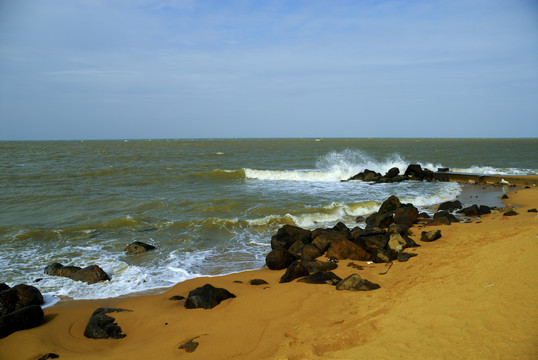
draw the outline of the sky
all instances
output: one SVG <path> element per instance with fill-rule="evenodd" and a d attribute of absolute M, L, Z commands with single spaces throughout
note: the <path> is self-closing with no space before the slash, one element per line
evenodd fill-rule
<path fill-rule="evenodd" d="M 0 0 L 0 140 L 138 139 L 163 138 L 358 137 L 538 137 L 538 1 L 532 0 L 407 0 L 204 0 Z"/>

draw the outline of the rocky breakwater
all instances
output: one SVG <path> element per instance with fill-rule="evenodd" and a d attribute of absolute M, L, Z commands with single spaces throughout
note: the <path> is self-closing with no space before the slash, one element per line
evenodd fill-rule
<path fill-rule="evenodd" d="M 343 181 L 349 181 L 358 180 L 367 182 L 382 183 L 391 183 L 409 180 L 430 181 L 436 180 L 434 171 L 427 169 L 423 169 L 421 165 L 417 164 L 410 164 L 402 175 L 400 172 L 400 168 L 394 167 L 389 170 L 383 175 L 380 173 L 367 169 Z"/>
<path fill-rule="evenodd" d="M 339 289 L 347 288 L 347 284 L 355 283 L 354 290 L 370 290 L 380 287 L 376 284 L 369 283 L 365 280 L 361 283 L 356 279 L 339 279 L 331 270 L 337 269 L 339 260 L 346 260 L 371 261 L 377 263 L 389 263 L 395 260 L 402 262 L 417 254 L 405 252 L 405 249 L 419 246 L 414 240 L 409 237 L 411 227 L 420 219 L 418 209 L 411 204 L 402 204 L 396 196 L 392 196 L 383 202 L 378 211 L 370 215 L 366 220 L 366 228 L 357 227 L 350 229 L 343 223 L 338 223 L 332 228 L 321 228 L 310 230 L 290 225 L 283 225 L 271 239 L 271 250 L 266 257 L 266 264 L 269 269 L 276 270 L 286 270 L 280 279 L 281 283 L 303 278 L 299 281 L 311 283 L 322 283 L 334 285 Z M 320 260 L 323 256 L 326 260 Z"/>

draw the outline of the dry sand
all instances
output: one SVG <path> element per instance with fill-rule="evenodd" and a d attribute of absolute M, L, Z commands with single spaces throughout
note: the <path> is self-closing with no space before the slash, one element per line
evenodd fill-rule
<path fill-rule="evenodd" d="M 381 285 L 381 289 L 368 292 L 337 291 L 334 287 L 293 282 L 284 284 L 277 283 L 283 271 L 260 270 L 217 277 L 192 279 L 179 284 L 163 294 L 157 295 L 86 301 L 65 301 L 45 310 L 46 323 L 36 328 L 18 332 L 0 340 L 0 359 L 32 359 L 50 352 L 59 354 L 61 359 L 395 359 L 538 359 L 538 238 L 538 217 L 527 209 L 538 207 L 538 191 L 533 187 L 509 193 L 508 203 L 518 206 L 519 215 L 510 217 L 493 214 L 465 223 L 413 229 L 413 237 L 422 247 L 405 250 L 419 254 L 404 263 L 395 262 L 385 276 L 379 274 L 385 265 L 343 260 L 334 272 L 341 277 L 354 273 Z M 91 313 L 98 307 L 115 307 L 133 310 L 132 312 L 112 313 L 127 336 L 118 340 L 90 340 L 82 335 Z M 226 288 L 237 296 L 210 310 L 183 308 L 184 301 L 169 301 L 172 295 L 187 295 L 189 291 L 206 283 Z M 431 243 L 419 242 L 421 230 L 441 229 L 443 238 Z M 191 354 L 177 348 L 194 337 L 200 346 Z M 256 278 L 266 279 L 268 285 L 252 286 L 247 281 Z"/>

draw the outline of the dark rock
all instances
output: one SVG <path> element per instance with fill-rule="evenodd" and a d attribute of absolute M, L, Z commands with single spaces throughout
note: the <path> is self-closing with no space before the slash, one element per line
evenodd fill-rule
<path fill-rule="evenodd" d="M 426 168 L 423 171 L 423 180 L 430 181 L 431 181 L 435 180 L 435 176 L 434 172 Z"/>
<path fill-rule="evenodd" d="M 353 233 L 352 240 L 355 244 L 368 250 L 376 248 L 385 248 L 388 241 L 388 238 L 385 231 L 381 229 L 374 229 L 370 230 L 360 231 Z"/>
<path fill-rule="evenodd" d="M 323 255 L 324 252 L 315 245 L 313 244 L 307 244 L 302 248 L 301 253 L 301 258 L 304 260 L 310 260 L 315 259 Z"/>
<path fill-rule="evenodd" d="M 500 198 L 503 199 L 508 199 L 509 197 L 505 194 Z"/>
<path fill-rule="evenodd" d="M 399 175 L 400 171 L 397 167 L 394 167 L 387 171 L 387 174 L 386 172 L 385 177 L 389 178 L 393 178 L 398 175 Z"/>
<path fill-rule="evenodd" d="M 108 313 L 115 312 L 132 311 L 130 310 L 115 308 L 99 308 L 94 311 L 89 320 L 84 333 L 84 337 L 95 339 L 120 339 L 125 337 L 127 335 L 122 333 L 122 329 L 115 321 L 115 319 L 107 315 Z"/>
<path fill-rule="evenodd" d="M 324 231 L 326 232 L 318 232 L 318 235 L 312 241 L 312 245 L 314 245 L 318 248 L 323 252 L 327 251 L 331 243 L 331 242 L 335 241 L 348 240 L 349 236 L 349 232 Z"/>
<path fill-rule="evenodd" d="M 396 182 L 400 182 L 408 180 L 408 178 L 406 176 L 402 175 L 398 175 L 396 176 L 392 178 L 391 177 L 391 182 L 395 183 Z"/>
<path fill-rule="evenodd" d="M 407 168 L 404 174 L 406 176 L 411 179 L 422 180 L 424 177 L 424 173 L 420 164 L 410 164 Z"/>
<path fill-rule="evenodd" d="M 43 321 L 44 315 L 42 308 L 38 305 L 30 305 L 11 312 L 0 317 L 0 338 L 3 338 L 17 331 L 28 329 L 41 325 Z"/>
<path fill-rule="evenodd" d="M 536 208 L 531 209 L 527 210 L 527 212 L 531 212 L 534 213 L 538 212 Z"/>
<path fill-rule="evenodd" d="M 345 259 L 364 261 L 370 260 L 371 254 L 367 251 L 361 247 L 350 241 L 345 239 L 338 240 L 332 241 L 327 251 L 326 255 L 329 257 L 333 257 L 340 260 Z"/>
<path fill-rule="evenodd" d="M 176 301 L 184 300 L 186 298 L 184 297 L 179 295 L 175 295 L 171 297 L 170 296 L 169 300 Z"/>
<path fill-rule="evenodd" d="M 267 281 L 266 281 L 262 279 L 251 279 L 250 281 L 249 279 L 249 283 L 252 285 L 256 285 L 255 286 L 261 285 L 268 284 Z"/>
<path fill-rule="evenodd" d="M 11 288 L 9 288 L 0 292 L 0 316 L 3 316 L 7 314 L 23 308 L 34 305 L 42 305 L 44 302 L 42 295 L 38 289 L 32 286 L 23 284 L 19 284 Z"/>
<path fill-rule="evenodd" d="M 10 288 L 7 284 L 3 283 L 0 283 L 0 292 L 6 290 Z"/>
<path fill-rule="evenodd" d="M 476 217 L 480 216 L 480 212 L 479 208 L 475 203 L 474 205 L 462 209 L 458 211 L 458 213 L 462 213 L 466 216 L 472 217 Z"/>
<path fill-rule="evenodd" d="M 418 209 L 413 206 L 406 206 L 397 208 L 394 212 L 394 223 L 397 224 L 404 225 L 410 227 L 417 221 L 418 215 Z"/>
<path fill-rule="evenodd" d="M 403 236 L 405 235 L 409 235 L 410 232 L 409 228 L 411 227 L 404 224 L 399 224 L 393 223 L 395 224 L 391 224 L 388 229 L 387 232 L 389 234 L 397 233 Z"/>
<path fill-rule="evenodd" d="M 284 249 L 273 249 L 266 257 L 266 264 L 269 269 L 274 270 L 279 270 L 287 268 L 295 259 L 295 256 L 288 251 Z"/>
<path fill-rule="evenodd" d="M 59 263 L 56 263 L 49 265 L 45 268 L 44 273 L 49 275 L 66 277 L 70 278 L 74 280 L 81 281 L 91 284 L 97 283 L 97 282 L 110 280 L 109 275 L 102 269 L 96 265 L 91 265 L 84 268 L 73 266 L 64 266 Z"/>
<path fill-rule="evenodd" d="M 278 230 L 276 235 L 271 238 L 271 245 L 272 249 L 277 249 L 281 248 L 286 250 L 297 241 L 300 240 L 304 243 L 310 242 L 311 232 L 310 230 L 306 230 L 299 227 L 294 226 L 290 225 L 285 225 Z"/>
<path fill-rule="evenodd" d="M 427 219 L 431 218 L 431 217 L 428 213 L 424 212 L 420 212 L 422 213 L 419 213 L 418 218 Z"/>
<path fill-rule="evenodd" d="M 342 222 L 338 222 L 333 228 L 334 231 L 341 232 L 348 232 L 350 231 L 348 227 L 343 223 Z"/>
<path fill-rule="evenodd" d="M 412 257 L 414 257 L 418 255 L 419 254 L 413 253 L 405 253 L 401 252 L 403 253 L 398 253 L 397 258 L 398 261 L 401 262 L 406 262 Z"/>
<path fill-rule="evenodd" d="M 289 247 L 288 251 L 293 255 L 296 257 L 299 257 L 302 249 L 307 243 L 306 243 L 302 240 L 297 240 L 296 242 Z"/>
<path fill-rule="evenodd" d="M 309 275 L 309 271 L 307 269 L 303 264 L 302 261 L 294 261 L 288 268 L 284 274 L 281 278 L 279 282 L 284 283 L 292 281 L 298 278 L 303 277 Z"/>
<path fill-rule="evenodd" d="M 321 272 L 333 270 L 337 268 L 338 267 L 337 263 L 329 261 L 312 260 L 310 261 L 302 261 L 303 266 L 305 267 L 310 274 L 317 272 Z"/>
<path fill-rule="evenodd" d="M 441 230 L 436 229 L 438 230 L 434 230 L 428 231 L 429 232 L 423 231 L 421 234 L 421 238 L 420 240 L 424 242 L 431 242 L 436 240 L 440 238 L 441 236 Z"/>
<path fill-rule="evenodd" d="M 349 180 L 358 180 L 367 182 L 371 182 L 376 181 L 380 178 L 381 178 L 381 174 L 371 170 L 367 169 L 364 170 L 364 171 L 355 175 L 348 179 Z"/>
<path fill-rule="evenodd" d="M 195 351 L 199 344 L 199 343 L 195 341 L 193 341 L 199 337 L 197 337 L 190 339 L 190 340 L 178 347 L 178 349 L 183 350 L 184 350 L 188 353 L 191 353 Z"/>
<path fill-rule="evenodd" d="M 378 212 L 382 214 L 393 211 L 401 206 L 401 203 L 397 196 L 392 195 L 384 201 L 380 207 L 378 211 Z"/>
<path fill-rule="evenodd" d="M 511 210 L 506 212 L 502 215 L 507 216 L 514 216 L 520 214 L 516 212 L 517 211 Z"/>
<path fill-rule="evenodd" d="M 437 171 L 440 172 L 448 172 L 449 170 L 449 168 L 445 167 L 443 168 L 438 168 Z"/>
<path fill-rule="evenodd" d="M 366 227 L 369 229 L 374 228 L 378 228 L 382 229 L 387 227 L 394 222 L 392 210 L 384 213 L 378 212 L 371 214 L 366 220 Z"/>
<path fill-rule="evenodd" d="M 197 288 L 189 292 L 188 297 L 185 303 L 185 308 L 190 309 L 198 308 L 211 309 L 221 303 L 220 302 L 229 298 L 235 298 L 236 296 L 227 290 L 223 288 L 216 288 L 209 284 Z"/>
<path fill-rule="evenodd" d="M 375 248 L 370 250 L 370 251 L 372 255 L 372 261 L 375 263 L 387 263 L 393 260 L 397 257 L 398 253 L 389 249 L 377 248 Z"/>
<path fill-rule="evenodd" d="M 415 247 L 419 246 L 419 245 L 415 243 L 412 239 L 407 236 L 403 236 L 397 233 L 392 233 L 394 234 L 390 234 L 389 239 L 387 246 L 388 249 L 393 251 L 400 252 L 404 249 L 410 247 Z"/>
<path fill-rule="evenodd" d="M 317 272 L 313 274 L 311 274 L 296 281 L 300 282 L 304 282 L 310 284 L 320 284 L 337 285 L 342 279 L 332 272 L 329 271 L 325 272 Z"/>
<path fill-rule="evenodd" d="M 451 214 L 446 211 L 438 211 L 438 212 L 434 214 L 433 219 L 439 221 L 440 223 L 449 225 L 453 222 L 459 222 L 459 221 L 455 216 Z"/>
<path fill-rule="evenodd" d="M 490 214 L 491 212 L 491 208 L 488 206 L 484 205 L 480 205 L 479 207 L 479 211 L 481 215 Z"/>
<path fill-rule="evenodd" d="M 451 212 L 455 210 L 460 209 L 463 207 L 462 203 L 458 200 L 454 200 L 456 201 L 448 201 L 444 202 L 439 205 L 438 211 L 444 211 Z"/>
<path fill-rule="evenodd" d="M 374 290 L 380 288 L 380 286 L 365 279 L 363 279 L 357 274 L 352 274 L 337 284 L 335 289 L 339 290 L 364 291 Z"/>
<path fill-rule="evenodd" d="M 134 242 L 128 245 L 124 250 L 127 254 L 138 254 L 146 252 L 155 249 L 155 246 L 150 245 L 142 242 L 136 241 L 134 241 Z"/>
<path fill-rule="evenodd" d="M 43 355 L 38 358 L 34 359 L 37 360 L 43 360 L 56 359 L 60 357 L 58 354 L 52 353 L 48 353 Z"/>

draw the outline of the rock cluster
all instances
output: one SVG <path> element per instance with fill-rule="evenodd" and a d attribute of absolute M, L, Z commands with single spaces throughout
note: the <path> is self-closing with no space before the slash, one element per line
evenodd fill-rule
<path fill-rule="evenodd" d="M 41 306 L 44 302 L 42 295 L 38 289 L 32 286 L 23 284 L 17 285 L 11 288 L 5 284 L 0 284 L 0 338 L 6 337 L 14 332 L 39 326 L 43 321 L 44 314 Z"/>
<path fill-rule="evenodd" d="M 362 172 L 355 175 L 345 181 L 358 180 L 367 182 L 384 183 L 390 183 L 399 182 L 407 180 L 431 181 L 435 180 L 435 173 L 428 169 L 422 169 L 421 165 L 417 164 L 409 164 L 403 175 L 400 175 L 400 169 L 396 167 L 389 169 L 385 175 L 368 169 L 366 169 Z"/>
<path fill-rule="evenodd" d="M 85 282 L 89 284 L 93 284 L 102 281 L 106 281 L 110 280 L 109 275 L 102 269 L 96 265 L 92 265 L 82 268 L 75 266 L 65 266 L 59 263 L 54 263 L 49 265 L 44 269 L 44 273 L 48 275 L 66 277 L 73 279 L 73 280 Z"/>

